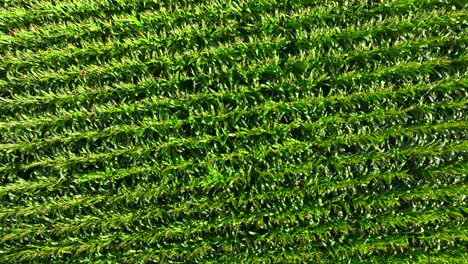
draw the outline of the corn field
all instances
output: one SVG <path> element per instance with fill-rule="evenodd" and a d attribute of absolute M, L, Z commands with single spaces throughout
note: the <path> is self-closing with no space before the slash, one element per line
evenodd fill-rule
<path fill-rule="evenodd" d="M 0 2 L 0 263 L 441 263 L 468 263 L 468 2 L 461 0 L 48 0 L 4 0 Z"/>

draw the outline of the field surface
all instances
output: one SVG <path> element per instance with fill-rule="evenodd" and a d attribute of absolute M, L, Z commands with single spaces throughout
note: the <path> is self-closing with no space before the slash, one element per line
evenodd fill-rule
<path fill-rule="evenodd" d="M 387 0 L 383 1 L 305 0 L 65 0 L 0 0 L 0 263 L 453 263 L 468 263 L 468 4 L 462 0 Z"/>

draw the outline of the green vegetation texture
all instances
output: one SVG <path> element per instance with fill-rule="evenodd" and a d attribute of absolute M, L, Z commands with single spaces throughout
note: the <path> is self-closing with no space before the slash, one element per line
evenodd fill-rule
<path fill-rule="evenodd" d="M 306 0 L 5 0 L 0 1 L 0 263 L 419 263 L 468 263 L 468 3 L 463 0 L 386 0 L 382 1 Z"/>

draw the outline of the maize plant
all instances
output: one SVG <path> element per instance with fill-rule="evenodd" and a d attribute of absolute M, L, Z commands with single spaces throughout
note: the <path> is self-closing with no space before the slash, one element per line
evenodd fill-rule
<path fill-rule="evenodd" d="M 0 0 L 0 263 L 429 263 L 468 263 L 468 3 L 460 0 L 48 0 Z"/>

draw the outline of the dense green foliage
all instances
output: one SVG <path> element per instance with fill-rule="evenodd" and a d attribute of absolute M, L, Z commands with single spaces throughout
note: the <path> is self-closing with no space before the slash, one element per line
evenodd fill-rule
<path fill-rule="evenodd" d="M 2 0 L 0 10 L 0 263 L 220 263 L 283 262 L 468 263 L 468 7 L 464 0 L 391 0 L 387 1 L 303 0 L 67 0 Z"/>

